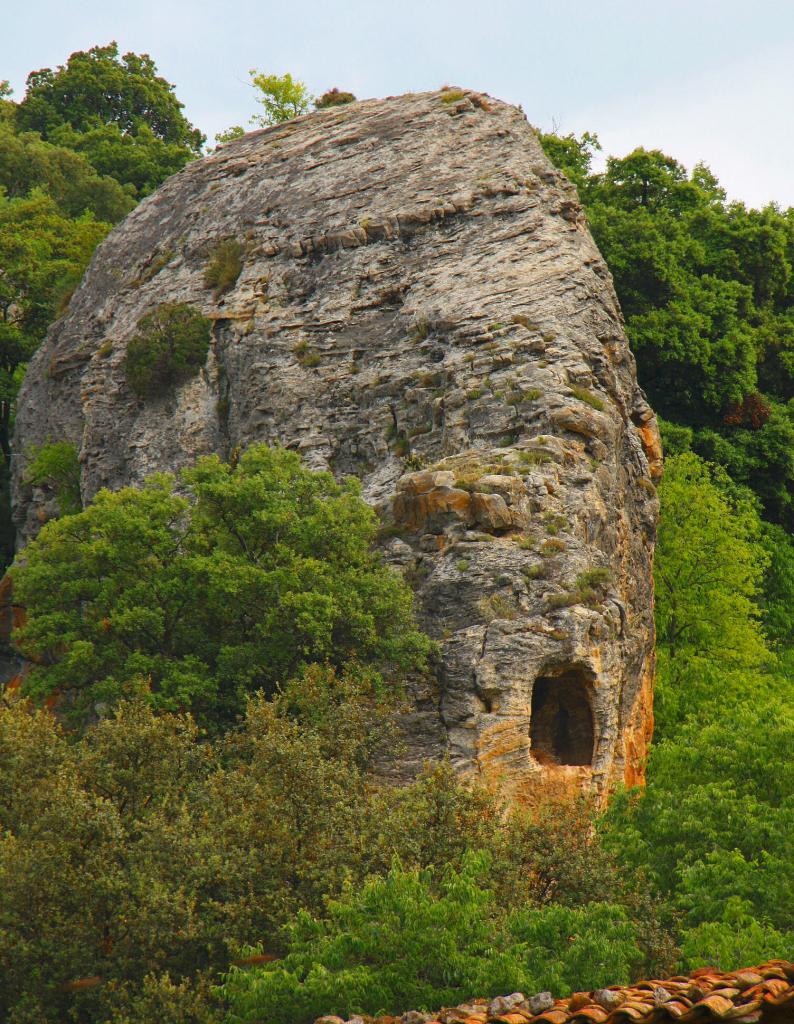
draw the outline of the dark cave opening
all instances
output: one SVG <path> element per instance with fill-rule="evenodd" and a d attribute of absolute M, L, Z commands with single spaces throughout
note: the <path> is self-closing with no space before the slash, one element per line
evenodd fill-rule
<path fill-rule="evenodd" d="M 594 748 L 594 724 L 587 675 L 585 671 L 574 667 L 557 674 L 538 677 L 534 683 L 531 707 L 530 733 L 532 754 L 537 761 L 543 764 L 574 765 L 579 766 L 592 764 Z"/>

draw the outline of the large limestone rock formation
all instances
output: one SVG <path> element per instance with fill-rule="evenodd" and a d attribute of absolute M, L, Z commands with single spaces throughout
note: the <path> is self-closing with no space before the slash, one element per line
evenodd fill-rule
<path fill-rule="evenodd" d="M 382 517 L 384 554 L 407 575 L 417 593 L 422 621 L 444 650 L 437 680 L 417 685 L 405 769 L 447 753 L 458 767 L 520 796 L 639 780 L 650 726 L 653 647 L 651 563 L 658 508 L 652 480 L 661 467 L 655 420 L 638 386 L 609 274 L 587 230 L 575 191 L 550 164 L 520 110 L 473 92 L 441 91 L 324 110 L 233 142 L 182 171 L 136 209 L 99 249 L 66 317 L 57 323 L 31 365 L 18 406 L 16 452 L 50 439 L 71 439 L 80 449 L 84 500 L 104 485 L 113 488 L 255 441 L 293 446 L 311 466 L 357 476 Z M 213 348 L 200 375 L 161 397 L 139 402 L 124 381 L 124 347 L 142 315 L 165 301 L 192 302 L 214 321 Z M 203 278 L 216 245 L 231 237 L 244 245 L 243 269 L 233 289 L 217 300 Z M 22 456 L 15 465 L 16 516 L 23 543 L 50 512 L 53 496 L 25 486 Z"/>

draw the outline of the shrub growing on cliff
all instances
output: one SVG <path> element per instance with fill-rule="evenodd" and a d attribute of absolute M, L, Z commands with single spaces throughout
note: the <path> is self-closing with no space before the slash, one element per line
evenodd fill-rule
<path fill-rule="evenodd" d="M 217 245 L 206 268 L 204 278 L 205 284 L 213 289 L 213 295 L 216 300 L 233 287 L 237 280 L 242 269 L 243 245 L 233 237 L 222 241 Z"/>
<path fill-rule="evenodd" d="M 138 397 L 143 399 L 195 374 L 205 362 L 210 344 L 210 322 L 187 303 L 165 303 L 140 319 L 137 326 L 137 333 L 128 343 L 125 364 L 127 382 Z"/>
<path fill-rule="evenodd" d="M 54 489 L 61 515 L 75 514 L 82 508 L 80 484 L 81 476 L 77 447 L 67 440 L 42 445 L 33 451 L 25 475 L 26 482 L 35 485 L 46 485 Z"/>
<path fill-rule="evenodd" d="M 335 482 L 330 474 L 307 471 L 294 453 L 254 445 L 232 466 L 208 456 L 180 476 L 180 494 L 172 477 L 154 477 L 142 488 L 100 492 L 86 511 L 47 524 L 26 551 L 26 561 L 13 570 L 17 598 L 28 610 L 28 623 L 14 635 L 19 650 L 37 662 L 28 679 L 28 693 L 41 699 L 57 690 L 80 719 L 97 703 L 111 702 L 144 685 L 154 706 L 171 709 L 194 708 L 208 723 L 227 721 L 241 710 L 246 692 L 272 689 L 308 661 L 325 661 L 338 666 L 352 659 L 404 668 L 422 665 L 431 644 L 413 625 L 411 592 L 400 577 L 380 563 L 370 548 L 376 532 L 375 513 L 362 501 L 356 481 Z"/>
<path fill-rule="evenodd" d="M 356 98 L 353 93 L 346 91 L 341 91 L 336 86 L 325 92 L 315 101 L 315 109 L 324 109 L 330 107 L 344 105 L 355 102 Z"/>

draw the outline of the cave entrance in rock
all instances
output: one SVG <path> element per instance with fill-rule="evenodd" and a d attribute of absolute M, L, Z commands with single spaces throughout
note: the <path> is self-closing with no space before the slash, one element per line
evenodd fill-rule
<path fill-rule="evenodd" d="M 542 764 L 591 766 L 594 752 L 594 725 L 590 694 L 590 680 L 585 670 L 574 667 L 570 667 L 558 673 L 538 677 L 534 683 L 531 706 L 530 734 L 532 756 Z"/>

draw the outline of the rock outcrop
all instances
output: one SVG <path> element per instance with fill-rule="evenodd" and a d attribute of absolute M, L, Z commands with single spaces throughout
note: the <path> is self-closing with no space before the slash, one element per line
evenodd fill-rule
<path fill-rule="evenodd" d="M 56 323 L 32 363 L 19 399 L 16 452 L 50 440 L 68 439 L 79 446 L 84 500 L 104 486 L 114 488 L 256 441 L 295 447 L 310 466 L 360 477 L 366 497 L 382 514 L 384 555 L 409 578 L 417 594 L 421 620 L 444 650 L 437 680 L 416 687 L 405 770 L 447 753 L 462 772 L 476 774 L 517 797 L 641 779 L 650 724 L 653 670 L 652 565 L 660 452 L 653 414 L 639 389 L 610 276 L 588 232 L 574 188 L 550 165 L 521 111 L 479 93 L 449 90 L 335 107 L 247 136 L 188 166 L 147 199 L 101 244 L 65 318 Z M 213 320 L 213 345 L 201 374 L 160 397 L 139 401 L 125 382 L 124 349 L 142 315 L 167 301 L 191 302 Z M 52 495 L 25 486 L 23 458 L 15 463 L 15 509 L 22 543 L 49 514 Z M 219 298 L 205 282 L 206 267 L 219 243 L 229 238 L 242 245 L 242 270 L 232 288 Z"/>

